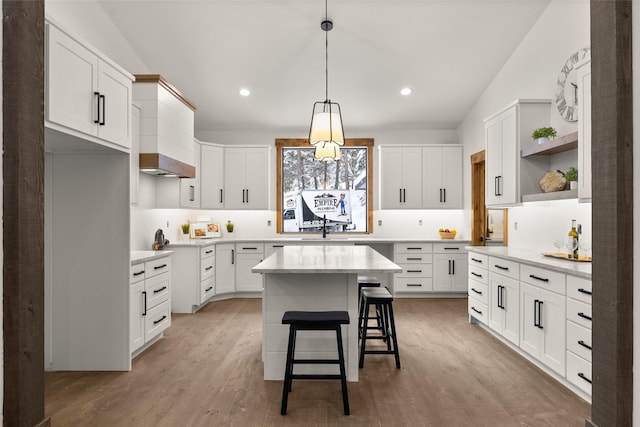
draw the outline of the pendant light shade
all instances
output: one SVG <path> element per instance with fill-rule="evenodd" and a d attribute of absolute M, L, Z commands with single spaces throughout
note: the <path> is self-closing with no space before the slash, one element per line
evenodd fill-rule
<path fill-rule="evenodd" d="M 314 158 L 321 161 L 333 161 L 340 160 L 340 149 L 339 145 L 333 142 L 329 141 L 324 141 L 316 144 Z"/>

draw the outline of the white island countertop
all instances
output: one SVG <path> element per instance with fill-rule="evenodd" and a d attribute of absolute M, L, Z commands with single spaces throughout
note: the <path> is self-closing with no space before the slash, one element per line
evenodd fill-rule
<path fill-rule="evenodd" d="M 402 268 L 390 260 L 368 246 L 346 246 L 324 245 L 314 245 L 312 246 L 285 246 L 261 262 L 251 270 L 255 273 L 290 273 L 294 274 L 301 273 L 353 273 L 402 272 Z"/>
<path fill-rule="evenodd" d="M 135 265 L 138 264 L 155 259 L 165 257 L 173 253 L 169 250 L 165 250 L 155 251 L 150 250 L 148 251 L 132 251 L 130 257 L 131 265 Z"/>

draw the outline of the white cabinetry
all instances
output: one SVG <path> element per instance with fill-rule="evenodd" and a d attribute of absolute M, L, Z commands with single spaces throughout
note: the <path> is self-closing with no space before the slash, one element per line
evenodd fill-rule
<path fill-rule="evenodd" d="M 429 147 L 426 146 L 422 148 L 422 169 L 423 173 L 422 204 L 425 209 L 443 208 L 454 209 L 462 209 L 463 205 L 463 184 L 462 161 L 462 146 L 442 147 L 437 146 Z"/>
<path fill-rule="evenodd" d="M 130 160 L 130 203 L 137 206 L 139 198 L 139 124 L 140 108 L 133 104 L 132 115 L 132 132 Z"/>
<path fill-rule="evenodd" d="M 453 243 L 433 243 L 433 292 L 463 292 L 467 290 L 467 254 L 463 244 Z"/>
<path fill-rule="evenodd" d="M 418 146 L 414 147 L 382 147 L 380 151 L 381 179 L 381 205 L 382 209 L 415 209 L 422 208 L 422 148 Z"/>
<path fill-rule="evenodd" d="M 531 138 L 531 134 L 535 129 L 548 124 L 550 119 L 550 100 L 517 100 L 492 117 L 485 119 L 485 157 L 486 161 L 485 184 L 485 205 L 490 206 L 506 206 L 521 203 L 521 194 L 539 193 L 538 180 L 530 177 L 541 177 L 546 172 L 545 161 L 532 159 L 523 162 L 520 156 L 521 150 L 535 143 Z"/>
<path fill-rule="evenodd" d="M 254 273 L 250 270 L 264 259 L 264 243 L 238 243 L 236 246 L 236 292 L 262 292 L 262 274 L 258 273 Z"/>
<path fill-rule="evenodd" d="M 403 243 L 394 245 L 394 262 L 403 268 L 403 272 L 394 274 L 394 293 L 424 293 L 433 291 L 433 244 L 429 243 L 417 243 Z"/>
<path fill-rule="evenodd" d="M 225 193 L 223 206 L 227 209 L 269 209 L 269 184 L 270 180 L 269 173 L 270 152 L 269 147 L 226 147 L 224 151 L 224 187 Z"/>
<path fill-rule="evenodd" d="M 578 196 L 581 201 L 591 201 L 592 194 L 591 189 L 591 183 L 592 179 L 591 172 L 591 65 L 590 60 L 579 64 L 576 68 L 576 79 L 578 87 L 577 96 L 578 94 L 578 169 L 579 173 L 578 184 Z"/>
<path fill-rule="evenodd" d="M 236 261 L 235 246 L 233 243 L 216 244 L 215 266 L 216 288 L 215 293 L 216 295 L 235 292 L 235 265 Z"/>
<path fill-rule="evenodd" d="M 201 166 L 201 146 L 198 140 L 194 140 L 193 154 L 195 170 L 195 177 L 191 178 L 184 178 L 180 179 L 180 207 L 185 208 L 200 208 L 201 178 L 202 171 Z"/>
<path fill-rule="evenodd" d="M 488 256 L 470 252 L 468 255 L 468 310 L 471 322 L 474 319 L 484 324 L 488 324 L 488 314 L 489 292 L 488 285 L 489 281 L 488 264 Z"/>
<path fill-rule="evenodd" d="M 519 346 L 519 338 L 520 312 L 519 307 L 520 303 L 519 282 L 519 264 L 514 262 L 493 257 L 489 257 L 489 314 L 488 323 L 489 327 L 514 344 Z"/>
<path fill-rule="evenodd" d="M 167 256 L 158 258 L 143 263 L 131 265 L 130 311 L 130 352 L 134 354 L 145 345 L 154 342 L 167 327 L 171 326 L 171 258 L 168 253 Z"/>
<path fill-rule="evenodd" d="M 106 141 L 127 149 L 131 148 L 132 81 L 134 77 L 84 43 L 75 39 L 47 21 L 46 26 L 46 123 L 48 127 L 80 137 L 94 137 L 96 142 Z"/>
<path fill-rule="evenodd" d="M 202 209 L 220 209 L 224 208 L 223 189 L 224 184 L 223 163 L 224 156 L 223 147 L 202 143 L 200 148 L 201 152 L 200 167 L 200 195 L 201 199 L 200 204 Z"/>
<path fill-rule="evenodd" d="M 206 303 L 209 298 L 215 295 L 215 245 L 212 244 L 204 246 L 181 246 L 171 247 L 174 252 L 173 257 L 173 269 L 175 277 L 181 278 L 175 281 L 172 294 L 172 312 L 177 313 L 192 313 Z"/>
<path fill-rule="evenodd" d="M 592 306 L 591 281 L 568 275 L 567 280 L 566 317 L 566 362 L 566 376 L 568 380 L 590 396 L 592 391 Z"/>

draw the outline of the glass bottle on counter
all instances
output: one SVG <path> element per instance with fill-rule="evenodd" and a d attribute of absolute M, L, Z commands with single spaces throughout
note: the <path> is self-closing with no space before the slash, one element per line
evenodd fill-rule
<path fill-rule="evenodd" d="M 573 219 L 571 229 L 568 234 L 569 238 L 568 244 L 569 252 L 569 258 L 578 259 L 579 235 L 576 229 L 576 221 L 577 220 Z"/>

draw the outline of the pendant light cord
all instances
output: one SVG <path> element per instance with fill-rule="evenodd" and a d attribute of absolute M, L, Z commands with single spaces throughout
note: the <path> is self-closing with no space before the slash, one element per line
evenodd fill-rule
<path fill-rule="evenodd" d="M 328 36 L 329 28 L 325 29 L 325 83 L 326 81 L 325 87 L 326 89 L 325 98 L 328 102 L 329 99 L 328 94 Z M 328 0 L 325 0 L 325 22 L 328 21 Z"/>

